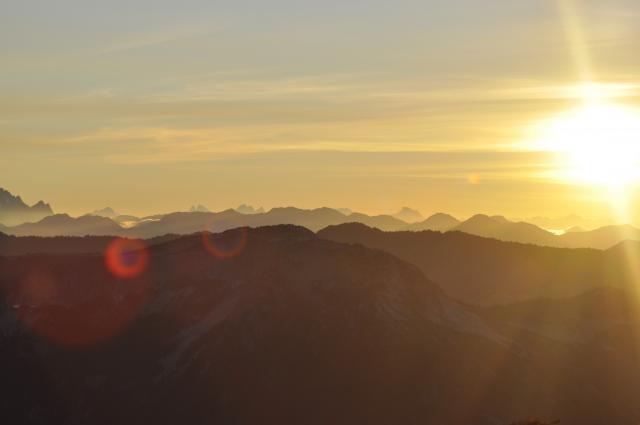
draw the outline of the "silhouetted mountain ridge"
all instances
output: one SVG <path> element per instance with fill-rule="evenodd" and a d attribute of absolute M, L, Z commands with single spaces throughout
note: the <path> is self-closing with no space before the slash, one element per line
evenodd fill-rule
<path fill-rule="evenodd" d="M 390 215 L 371 216 L 360 213 L 345 214 L 332 208 L 320 208 L 308 210 L 292 207 L 281 207 L 262 213 L 245 214 L 231 209 L 215 213 L 202 211 L 179 212 L 139 218 L 131 216 L 118 216 L 111 220 L 93 215 L 73 218 L 63 213 L 35 223 L 28 223 L 12 227 L 0 227 L 5 233 L 21 236 L 58 236 L 107 235 L 150 238 L 167 234 L 188 234 L 208 230 L 216 232 L 243 226 L 254 227 L 283 224 L 299 225 L 317 231 L 328 226 L 356 222 L 387 231 L 409 230 L 414 231 L 432 230 L 439 231 L 458 231 L 479 236 L 507 241 L 555 247 L 606 249 L 624 240 L 640 240 L 640 230 L 630 226 L 608 226 L 585 232 L 572 231 L 559 236 L 529 223 L 510 221 L 502 216 L 475 215 L 461 223 L 453 216 L 441 213 L 436 214 L 419 223 L 409 224 Z"/>
<path fill-rule="evenodd" d="M 419 267 L 430 278 L 439 283 L 450 296 L 469 303 L 487 305 L 511 303 L 520 300 L 547 297 L 569 297 L 597 287 L 612 286 L 623 288 L 634 287 L 633 265 L 629 265 L 629 258 L 640 258 L 640 243 L 624 244 L 625 249 L 600 250 L 557 248 L 507 242 L 475 236 L 461 232 L 385 232 L 356 223 L 329 227 L 317 233 L 321 237 L 344 243 L 357 243 L 371 248 L 384 250 Z"/>
<path fill-rule="evenodd" d="M 0 188 L 0 223 L 7 225 L 14 225 L 31 221 L 37 221 L 53 213 L 50 205 L 45 203 L 41 200 L 31 206 L 27 205 L 20 196 L 15 196 L 5 189 Z"/>
<path fill-rule="evenodd" d="M 0 359 L 5 368 L 3 383 L 9 389 L 2 398 L 3 416 L 10 423 L 91 424 L 140 423 L 327 424 L 447 423 L 453 425 L 510 423 L 524 417 L 559 418 L 564 423 L 623 425 L 636 422 L 640 379 L 633 347 L 639 341 L 633 327 L 607 328 L 589 338 L 568 342 L 538 334 L 541 325 L 533 321 L 528 331 L 528 315 L 516 310 L 469 309 L 448 297 L 417 268 L 383 251 L 325 240 L 298 226 L 274 226 L 256 229 L 238 229 L 208 236 L 212 243 L 225 244 L 246 236 L 246 245 L 233 258 L 216 258 L 204 247 L 202 234 L 181 237 L 149 247 L 149 268 L 139 276 L 125 281 L 108 274 L 102 255 L 39 255 L 0 257 Z M 492 244 L 515 245 L 458 233 L 423 232 L 438 237 L 461 237 Z M 581 301 L 570 301 L 573 311 L 608 311 Z M 343 225 L 355 231 L 362 225 Z"/>
<path fill-rule="evenodd" d="M 408 226 L 405 230 L 416 231 L 422 231 L 426 230 L 439 231 L 445 232 L 450 230 L 457 226 L 461 223 L 458 219 L 448 214 L 442 213 L 436 213 L 425 220 Z"/>

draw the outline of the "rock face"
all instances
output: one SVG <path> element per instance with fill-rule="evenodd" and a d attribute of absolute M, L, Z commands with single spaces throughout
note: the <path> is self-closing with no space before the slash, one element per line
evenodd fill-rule
<path fill-rule="evenodd" d="M 51 207 L 42 201 L 40 201 L 30 207 L 18 196 L 13 195 L 5 189 L 0 188 L 0 223 L 9 226 L 27 222 L 38 221 L 45 217 L 53 214 Z"/>
<path fill-rule="evenodd" d="M 640 379 L 632 349 L 638 337 L 621 325 L 632 316 L 616 317 L 617 330 L 600 340 L 597 332 L 581 342 L 556 340 L 508 324 L 531 316 L 510 310 L 474 311 L 450 299 L 415 267 L 381 251 L 321 239 L 305 229 L 290 225 L 182 237 L 148 248 L 148 266 L 139 276 L 124 280 L 110 275 L 100 254 L 35 255 L 0 258 L 0 360 L 3 365 L 3 383 L 8 389 L 0 400 L 3 416 L 8 423 L 35 424 L 136 424 L 209 424 L 410 424 L 447 423 L 452 425 L 510 423 L 524 417 L 540 417 L 590 425 L 636 423 L 640 416 L 636 405 Z M 572 310 L 577 315 L 589 313 L 576 305 Z M 235 255 L 211 255 L 225 250 Z M 547 331 L 542 322 L 532 328 Z"/>

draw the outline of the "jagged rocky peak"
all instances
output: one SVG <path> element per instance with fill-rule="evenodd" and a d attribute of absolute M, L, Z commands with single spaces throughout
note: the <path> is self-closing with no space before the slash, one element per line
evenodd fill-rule
<path fill-rule="evenodd" d="M 53 213 L 52 209 L 50 205 L 41 200 L 31 206 L 25 203 L 20 196 L 14 195 L 6 189 L 0 188 L 0 223 L 7 225 L 15 225 L 31 221 L 37 221 Z"/>

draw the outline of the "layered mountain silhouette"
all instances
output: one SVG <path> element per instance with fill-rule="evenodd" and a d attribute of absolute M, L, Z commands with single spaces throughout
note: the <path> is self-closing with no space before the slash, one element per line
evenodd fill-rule
<path fill-rule="evenodd" d="M 571 214 L 566 216 L 557 218 L 542 217 L 540 216 L 533 217 L 523 220 L 525 221 L 546 229 L 565 230 L 574 227 L 579 227 L 591 230 L 600 227 L 604 224 L 602 220 L 587 219 L 575 214 Z"/>
<path fill-rule="evenodd" d="M 140 423 L 319 424 L 424 424 L 508 424 L 527 417 L 559 418 L 564 423 L 623 425 L 638 422 L 637 395 L 640 389 L 634 346 L 639 341 L 631 299 L 613 294 L 604 301 L 590 295 L 564 300 L 536 301 L 540 316 L 527 304 L 487 308 L 470 308 L 451 299 L 416 267 L 383 251 L 322 239 L 302 227 L 278 226 L 255 229 L 237 229 L 218 234 L 184 236 L 147 247 L 149 266 L 137 277 L 123 281 L 108 273 L 102 254 L 46 254 L 0 257 L 0 359 L 4 367 L 3 384 L 9 389 L 0 400 L 4 419 L 10 423 L 86 424 Z M 610 313 L 591 334 L 580 328 L 572 339 L 563 334 L 571 329 L 547 329 L 544 318 L 593 317 Z M 214 257 L 204 241 L 223 247 L 243 239 L 245 243 L 234 257 Z M 571 312 L 563 316 L 563 302 Z M 608 308 L 619 304 L 622 311 Z"/>
<path fill-rule="evenodd" d="M 502 216 L 490 216 L 479 214 L 473 216 L 450 230 L 458 231 L 479 236 L 495 238 L 500 240 L 535 244 L 537 245 L 556 246 L 556 235 L 532 224 L 523 222 L 513 222 L 508 220 Z"/>
<path fill-rule="evenodd" d="M 0 222 L 6 226 L 15 225 L 28 222 L 38 221 L 45 217 L 54 214 L 50 205 L 40 201 L 31 206 L 27 205 L 20 196 L 15 196 L 5 189 L 0 188 Z"/>
<path fill-rule="evenodd" d="M 76 218 L 74 218 L 66 214 L 57 214 L 46 217 L 37 223 L 25 223 L 20 225 L 4 229 L 10 233 L 17 236 L 70 236 L 103 235 L 111 236 L 124 235 L 127 231 L 110 218 L 93 215 L 87 215 Z"/>
<path fill-rule="evenodd" d="M 397 230 L 406 227 L 406 223 L 390 216 L 371 216 L 356 213 L 346 216 L 338 211 L 328 208 L 309 210 L 289 207 L 285 208 L 275 208 L 266 213 L 242 214 L 235 210 L 228 210 L 216 213 L 198 212 L 181 212 L 139 219 L 132 228 L 125 228 L 107 217 L 87 216 L 72 218 L 67 215 L 52 216 L 37 223 L 24 224 L 19 226 L 5 228 L 3 232 L 19 236 L 66 236 L 107 235 L 149 238 L 169 234 L 188 234 L 205 230 L 221 231 L 243 226 L 256 227 L 280 224 L 293 224 L 303 226 L 314 231 L 330 225 L 351 222 L 361 222 L 371 226 L 389 230 Z"/>
<path fill-rule="evenodd" d="M 267 225 L 290 224 L 303 226 L 315 232 L 327 226 L 354 222 L 388 231 L 398 231 L 402 230 L 419 231 L 431 230 L 444 232 L 456 231 L 499 240 L 555 247 L 607 249 L 625 240 L 640 240 L 640 230 L 628 225 L 611 225 L 588 231 L 573 228 L 563 234 L 556 234 L 529 223 L 511 221 L 502 216 L 475 215 L 462 222 L 450 215 L 442 213 L 435 214 L 424 220 L 412 224 L 390 215 L 373 216 L 328 208 L 302 209 L 293 207 L 273 208 L 267 212 L 244 205 L 237 209 L 218 212 L 209 212 L 202 206 L 193 207 L 192 211 L 157 215 L 140 218 L 126 215 L 119 215 L 109 207 L 83 217 L 73 218 L 64 214 L 49 216 L 39 221 L 15 226 L 1 226 L 0 231 L 17 236 L 60 236 L 113 235 L 143 238 L 150 238 L 167 234 L 188 234 L 204 230 L 221 231 L 241 226 L 258 227 Z"/>
<path fill-rule="evenodd" d="M 555 247 L 607 249 L 625 240 L 631 240 L 640 241 L 640 230 L 628 225 L 611 225 L 588 231 L 576 231 L 577 229 L 558 235 L 527 222 L 513 222 L 501 216 L 489 216 L 480 214 L 472 217 L 449 230 L 458 231 L 479 236 L 493 238 L 500 240 Z"/>
<path fill-rule="evenodd" d="M 543 247 L 528 244 L 512 243 L 456 232 L 385 232 L 358 224 L 345 224 L 324 229 L 317 234 L 321 237 L 338 242 L 360 244 L 371 248 L 383 250 L 417 266 L 430 278 L 439 283 L 448 294 L 457 299 L 473 304 L 489 305 L 504 304 L 534 298 L 556 298 L 573 296 L 598 287 L 634 288 L 640 281 L 634 273 L 634 265 L 629 258 L 640 258 L 640 243 L 630 242 L 612 248 L 608 251 Z"/>

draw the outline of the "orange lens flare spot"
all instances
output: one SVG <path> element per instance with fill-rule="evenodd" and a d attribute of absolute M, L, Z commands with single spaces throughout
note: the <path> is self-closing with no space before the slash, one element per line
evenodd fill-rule
<path fill-rule="evenodd" d="M 143 242 L 138 240 L 118 238 L 111 242 L 105 253 L 105 263 L 108 269 L 114 276 L 125 279 L 131 279 L 137 277 L 145 271 L 148 265 L 149 259 L 149 255 Z"/>
<path fill-rule="evenodd" d="M 224 232 L 224 233 L 213 234 L 209 232 L 202 232 L 202 239 L 205 249 L 215 257 L 222 259 L 230 259 L 240 254 L 246 246 L 248 237 L 248 229 L 243 227 Z"/>
<path fill-rule="evenodd" d="M 481 180 L 481 178 L 478 174 L 474 173 L 468 175 L 468 182 L 473 185 L 477 185 L 480 184 Z"/>

